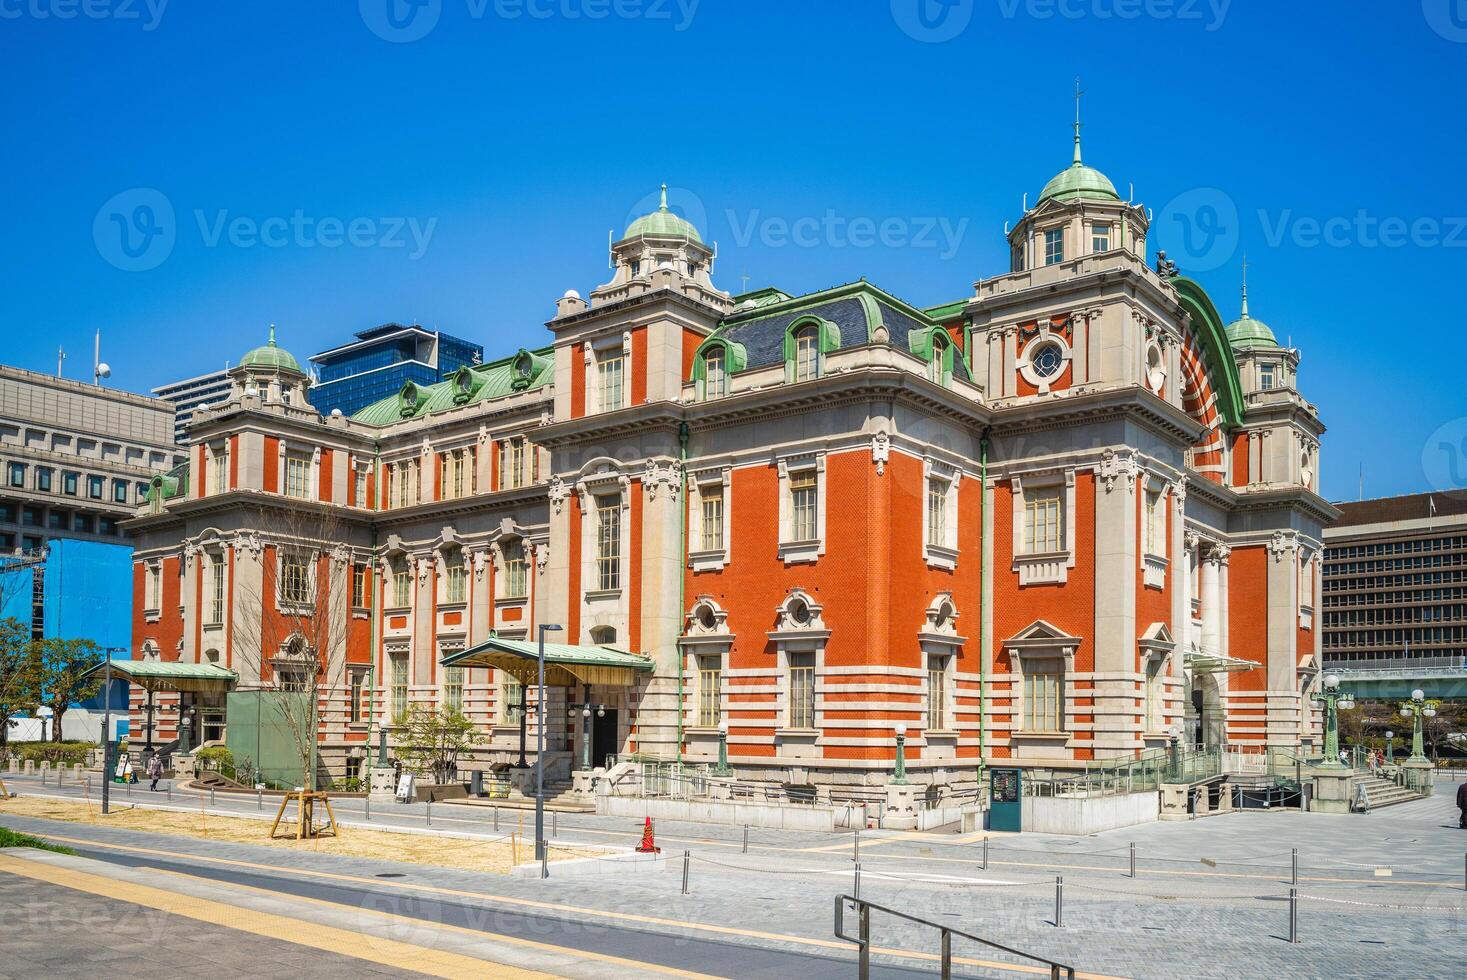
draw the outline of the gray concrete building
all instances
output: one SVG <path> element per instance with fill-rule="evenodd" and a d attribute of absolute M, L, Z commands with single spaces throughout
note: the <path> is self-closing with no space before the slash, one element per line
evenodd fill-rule
<path fill-rule="evenodd" d="M 119 542 L 124 536 L 117 523 L 133 515 L 146 496 L 151 478 L 184 462 L 187 458 L 174 441 L 174 408 L 169 402 L 0 364 L 0 551 L 36 551 L 52 538 Z"/>
<path fill-rule="evenodd" d="M 224 400 L 229 396 L 231 385 L 227 372 L 223 369 L 152 388 L 152 393 L 159 398 L 172 402 L 174 407 L 174 438 L 176 442 L 187 443 L 187 429 L 198 409 Z"/>

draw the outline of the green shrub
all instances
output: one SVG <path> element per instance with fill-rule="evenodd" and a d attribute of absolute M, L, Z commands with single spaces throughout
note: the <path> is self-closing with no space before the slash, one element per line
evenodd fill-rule
<path fill-rule="evenodd" d="M 38 742 L 12 743 L 11 749 L 20 761 L 33 760 L 38 764 L 42 762 L 49 762 L 53 765 L 66 765 L 85 764 L 88 752 L 95 747 L 95 743 L 75 741 L 67 742 Z"/>
<path fill-rule="evenodd" d="M 26 834 L 15 832 L 0 826 L 0 848 L 13 847 L 29 847 L 64 854 L 74 855 L 76 852 L 68 848 L 48 843 L 39 838 Z"/>
<path fill-rule="evenodd" d="M 197 751 L 195 759 L 198 765 L 205 769 L 219 771 L 229 775 L 235 768 L 235 762 L 232 752 L 225 746 L 214 746 Z"/>

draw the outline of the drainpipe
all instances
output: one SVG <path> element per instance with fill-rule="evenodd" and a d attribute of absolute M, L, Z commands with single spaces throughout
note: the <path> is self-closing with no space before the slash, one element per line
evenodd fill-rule
<path fill-rule="evenodd" d="M 689 431 L 688 423 L 684 421 L 679 426 L 679 474 L 680 478 L 679 519 L 680 543 L 678 573 L 678 613 L 679 631 L 685 607 L 687 548 L 687 483 L 686 466 Z M 681 645 L 677 643 L 677 761 L 681 764 L 683 757 L 684 731 L 684 654 Z"/>
<path fill-rule="evenodd" d="M 980 533 L 979 566 L 980 603 L 979 614 L 979 655 L 978 659 L 980 679 L 979 724 L 977 777 L 980 790 L 984 771 L 984 762 L 987 694 L 986 685 L 986 659 L 989 653 L 989 645 L 987 641 L 988 607 L 987 556 L 988 535 L 987 522 L 987 469 L 989 445 L 988 429 L 984 428 L 980 438 Z"/>
<path fill-rule="evenodd" d="M 368 500 L 371 519 L 370 541 L 372 569 L 370 636 L 371 650 L 368 674 L 369 706 L 372 702 L 377 679 L 385 679 L 385 671 L 379 676 L 377 665 L 380 653 L 380 595 L 385 582 L 379 581 L 380 567 L 376 561 L 376 549 L 378 542 L 378 533 L 375 502 L 380 499 L 380 442 L 374 439 L 372 465 L 372 483 L 374 500 Z M 376 718 L 376 711 L 369 710 L 364 768 L 367 774 L 367 788 L 370 793 L 371 770 L 377 766 L 386 766 L 387 759 L 380 749 L 377 760 L 372 761 L 372 726 Z M 387 699 L 384 689 L 384 704 Z"/>

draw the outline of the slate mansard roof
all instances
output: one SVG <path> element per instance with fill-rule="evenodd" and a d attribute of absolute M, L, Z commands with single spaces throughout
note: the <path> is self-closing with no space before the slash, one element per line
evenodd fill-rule
<path fill-rule="evenodd" d="M 553 379 L 553 352 L 550 347 L 538 350 L 521 349 L 511 356 L 491 363 L 462 368 L 444 380 L 431 385 L 421 386 L 409 382 L 397 393 L 373 403 L 351 416 L 355 421 L 376 426 L 382 426 L 479 402 L 500 398 L 517 392 L 537 390 Z"/>

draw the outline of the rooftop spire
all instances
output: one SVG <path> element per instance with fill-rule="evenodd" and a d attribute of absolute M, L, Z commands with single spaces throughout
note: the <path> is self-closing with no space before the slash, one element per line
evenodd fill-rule
<path fill-rule="evenodd" d="M 1076 84 L 1075 91 L 1076 113 L 1074 127 L 1074 148 L 1073 165 L 1077 167 L 1082 166 L 1081 145 L 1081 103 L 1083 92 L 1079 75 L 1075 80 Z"/>
<path fill-rule="evenodd" d="M 664 182 L 661 186 L 660 206 L 659 210 L 664 212 L 668 210 L 667 195 L 667 186 Z"/>
<path fill-rule="evenodd" d="M 275 332 L 276 328 L 272 322 L 269 329 L 269 335 L 268 346 L 272 347 L 276 346 Z"/>
<path fill-rule="evenodd" d="M 1248 264 L 1245 252 L 1242 264 L 1241 312 L 1241 318 L 1245 319 L 1249 318 L 1247 282 L 1247 270 Z"/>

